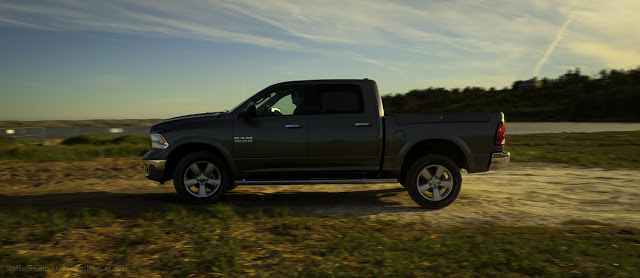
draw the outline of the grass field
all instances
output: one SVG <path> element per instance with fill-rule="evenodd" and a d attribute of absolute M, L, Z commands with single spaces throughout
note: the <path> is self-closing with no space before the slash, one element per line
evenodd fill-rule
<path fill-rule="evenodd" d="M 530 277 L 537 276 L 570 277 L 638 277 L 640 270 L 640 229 L 617 227 L 591 221 L 576 220 L 559 227 L 519 227 L 497 226 L 436 227 L 418 223 L 402 223 L 377 220 L 325 218 L 296 215 L 286 210 L 256 211 L 240 215 L 230 207 L 219 204 L 207 206 L 168 206 L 162 209 L 135 214 L 120 215 L 104 209 L 87 209 L 71 212 L 56 211 L 42 212 L 27 210 L 0 213 L 4 223 L 0 235 L 0 266 L 28 265 L 53 268 L 60 266 L 71 268 L 81 266 L 114 270 L 101 272 L 93 271 L 82 274 L 92 276 L 134 276 L 187 277 L 214 276 L 237 277 L 257 276 L 262 277 L 429 277 L 433 276 L 480 277 Z M 45 272 L 31 271 L 0 272 L 4 276 L 25 277 L 44 276 Z M 65 275 L 64 271 L 52 271 L 48 274 Z"/>
<path fill-rule="evenodd" d="M 619 169 L 623 168 L 640 169 L 640 131 L 632 131 L 628 132 L 570 133 L 544 134 L 508 135 L 506 149 L 512 153 L 512 162 L 543 162 L 562 163 L 590 167 L 598 167 L 608 169 Z"/>
<path fill-rule="evenodd" d="M 148 138 L 134 135 L 128 135 L 116 137 L 93 135 L 79 135 L 65 140 L 58 144 L 50 146 L 37 143 L 27 142 L 5 137 L 0 137 L 0 160 L 18 160 L 39 162 L 58 161 L 75 161 L 90 160 L 105 157 L 118 157 L 141 156 L 149 150 L 149 145 Z"/>
<path fill-rule="evenodd" d="M 56 209 L 44 211 L 32 209 L 0 209 L 0 277 L 62 277 L 75 276 L 108 277 L 116 276 L 203 277 L 217 276 L 232 277 L 349 277 L 358 276 L 389 277 L 443 277 L 640 277 L 640 228 L 622 227 L 586 219 L 574 219 L 553 227 L 535 226 L 470 225 L 454 227 L 443 227 L 414 222 L 404 222 L 338 217 L 322 217 L 299 215 L 287 209 L 245 211 L 241 213 L 225 203 L 213 205 L 168 204 L 164 207 L 135 211 L 112 210 L 105 208 Z M 640 132 L 608 132 L 604 133 L 538 134 L 508 136 L 507 143 L 515 161 L 558 162 L 594 167 L 639 169 Z M 93 159 L 112 156 L 138 156 L 148 149 L 147 138 L 130 136 L 116 138 L 95 136 L 79 136 L 67 140 L 56 146 L 47 146 L 0 138 L 0 158 L 4 160 L 48 161 Z"/>

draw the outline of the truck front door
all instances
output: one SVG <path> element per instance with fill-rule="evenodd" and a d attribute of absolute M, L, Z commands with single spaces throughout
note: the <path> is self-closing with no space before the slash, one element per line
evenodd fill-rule
<path fill-rule="evenodd" d="M 304 115 L 299 115 L 296 111 L 297 106 L 294 102 L 299 95 L 306 93 L 307 87 L 300 85 L 296 86 L 287 86 L 267 89 L 263 95 L 255 101 L 257 113 L 255 117 L 246 118 L 238 117 L 234 122 L 233 136 L 234 140 L 234 150 L 236 166 L 243 176 L 250 177 L 254 175 L 273 174 L 304 172 L 305 168 L 300 166 L 305 165 L 308 157 L 307 148 L 308 121 Z"/>

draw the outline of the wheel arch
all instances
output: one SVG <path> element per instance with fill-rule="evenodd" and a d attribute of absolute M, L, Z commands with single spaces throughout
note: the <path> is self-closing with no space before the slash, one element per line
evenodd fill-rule
<path fill-rule="evenodd" d="M 202 151 L 209 152 L 219 157 L 225 162 L 229 170 L 232 181 L 236 175 L 236 170 L 235 165 L 233 162 L 232 156 L 228 149 L 221 143 L 216 141 L 212 141 L 202 138 L 187 138 L 180 141 L 184 142 L 172 150 L 167 161 L 164 174 L 166 179 L 172 179 L 174 174 L 175 169 L 180 159 L 190 153 L 197 151 Z"/>
<path fill-rule="evenodd" d="M 439 138 L 432 139 L 429 139 L 417 142 L 409 147 L 406 148 L 407 150 L 403 152 L 404 156 L 400 170 L 399 180 L 401 184 L 405 184 L 404 180 L 408 170 L 417 159 L 425 155 L 432 154 L 437 154 L 442 155 L 450 159 L 461 169 L 468 169 L 470 159 L 463 150 L 464 148 L 457 143 L 447 139 Z"/>

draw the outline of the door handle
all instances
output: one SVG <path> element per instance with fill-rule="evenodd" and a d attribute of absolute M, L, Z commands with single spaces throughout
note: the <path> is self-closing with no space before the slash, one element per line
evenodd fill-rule
<path fill-rule="evenodd" d="M 371 123 L 355 123 L 355 127 L 370 127 L 372 126 Z"/>
<path fill-rule="evenodd" d="M 284 127 L 289 128 L 301 128 L 304 126 L 300 124 L 289 124 Z"/>

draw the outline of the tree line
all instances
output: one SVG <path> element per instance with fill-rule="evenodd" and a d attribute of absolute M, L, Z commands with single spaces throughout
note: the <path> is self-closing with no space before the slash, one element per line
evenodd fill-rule
<path fill-rule="evenodd" d="M 504 88 L 500 90 L 493 88 L 487 89 L 480 87 L 467 87 L 463 89 L 430 88 L 412 90 L 404 94 L 386 95 L 382 97 L 386 114 L 427 113 L 475 112 L 484 111 L 502 111 L 508 121 L 606 121 L 640 122 L 640 67 L 629 70 L 601 70 L 598 76 L 590 77 L 582 74 L 579 68 L 571 70 L 555 79 L 546 78 L 514 81 L 511 88 Z"/>

